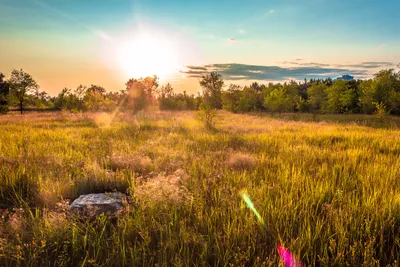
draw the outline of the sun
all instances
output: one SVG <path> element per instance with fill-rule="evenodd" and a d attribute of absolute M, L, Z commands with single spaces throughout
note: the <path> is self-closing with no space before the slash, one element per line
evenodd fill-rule
<path fill-rule="evenodd" d="M 164 36 L 148 33 L 138 35 L 129 40 L 122 41 L 117 48 L 117 53 L 116 58 L 123 71 L 128 77 L 137 78 L 156 75 L 161 78 L 165 78 L 173 74 L 179 69 L 177 49 L 173 41 Z"/>

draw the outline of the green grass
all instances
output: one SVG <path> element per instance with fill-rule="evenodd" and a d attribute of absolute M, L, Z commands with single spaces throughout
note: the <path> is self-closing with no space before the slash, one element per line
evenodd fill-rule
<path fill-rule="evenodd" d="M 39 113 L 0 116 L 0 266 L 258 266 L 276 266 L 280 264 L 276 246 L 281 244 L 287 247 L 306 265 L 333 266 L 398 266 L 400 259 L 400 130 L 395 127 L 398 118 L 387 118 L 386 124 L 378 125 L 375 117 L 363 116 L 349 120 L 347 116 L 331 118 L 319 116 L 326 122 L 312 122 L 305 118 L 242 115 L 219 112 L 214 131 L 207 131 L 192 112 L 169 113 L 165 112 L 134 115 L 120 114 L 109 127 L 99 127 L 98 114 Z M 81 194 L 114 190 L 122 191 L 131 195 L 133 202 L 126 213 L 114 221 L 102 216 L 93 221 L 87 221 L 70 215 L 62 203 L 66 200 L 72 200 Z M 178 170 L 185 173 L 183 198 L 175 199 L 167 196 L 146 194 L 147 186 L 159 176 L 168 177 Z M 266 223 L 262 227 L 240 197 L 240 190 L 246 190 Z M 368 121 L 362 126 L 352 121 Z M 167 190 L 167 185 L 158 190 Z"/>

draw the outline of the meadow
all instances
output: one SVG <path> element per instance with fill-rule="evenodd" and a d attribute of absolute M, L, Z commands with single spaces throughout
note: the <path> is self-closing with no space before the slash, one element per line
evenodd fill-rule
<path fill-rule="evenodd" d="M 220 111 L 217 115 L 214 129 L 206 129 L 194 112 L 143 112 L 135 115 L 120 113 L 112 121 L 108 114 L 90 113 L 73 114 L 60 112 L 50 113 L 11 114 L 0 116 L 0 266 L 282 266 L 277 249 L 278 244 L 285 246 L 307 266 L 399 266 L 400 257 L 400 118 L 390 117 L 382 121 L 372 116 L 350 115 L 320 115 L 315 123 L 311 115 L 295 115 L 269 116 L 257 114 L 236 114 Z M 130 197 L 127 211 L 116 219 L 103 216 L 90 220 L 72 215 L 67 204 L 82 194 L 112 191 L 126 192 Z M 241 192 L 247 192 L 265 223 L 263 227 L 241 198 Z"/>

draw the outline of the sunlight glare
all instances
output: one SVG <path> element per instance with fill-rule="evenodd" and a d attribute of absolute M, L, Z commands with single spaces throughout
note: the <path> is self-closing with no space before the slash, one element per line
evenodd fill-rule
<path fill-rule="evenodd" d="M 164 37 L 148 33 L 146 34 L 141 34 L 135 38 L 121 43 L 117 51 L 117 59 L 121 67 L 127 76 L 136 78 L 155 75 L 161 78 L 164 78 L 174 73 L 179 68 L 177 52 L 173 42 Z"/>

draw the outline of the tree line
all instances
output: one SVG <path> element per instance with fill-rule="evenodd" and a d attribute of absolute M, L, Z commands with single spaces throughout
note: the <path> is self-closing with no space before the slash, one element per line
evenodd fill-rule
<path fill-rule="evenodd" d="M 380 70 L 372 79 L 350 81 L 326 79 L 312 79 L 299 82 L 294 81 L 279 83 L 260 84 L 256 82 L 244 87 L 232 83 L 226 88 L 222 75 L 216 72 L 212 72 L 203 76 L 199 82 L 203 92 L 196 94 L 176 93 L 170 84 L 160 86 L 158 77 L 156 76 L 128 80 L 125 85 L 125 89 L 115 92 L 108 92 L 105 88 L 96 85 L 86 86 L 81 85 L 74 89 L 65 88 L 55 97 L 51 97 L 45 92 L 40 90 L 39 85 L 31 75 L 22 70 L 13 70 L 8 81 L 0 72 L 0 113 L 7 113 L 11 107 L 17 108 L 21 113 L 28 108 L 68 110 L 75 112 L 88 111 L 103 111 L 124 110 L 137 111 L 150 108 L 157 108 L 164 110 L 223 109 L 233 112 L 243 113 L 242 112 L 265 111 L 274 113 L 293 112 L 353 114 L 357 113 L 370 114 L 375 113 L 400 114 L 400 73 L 390 69 Z"/>

